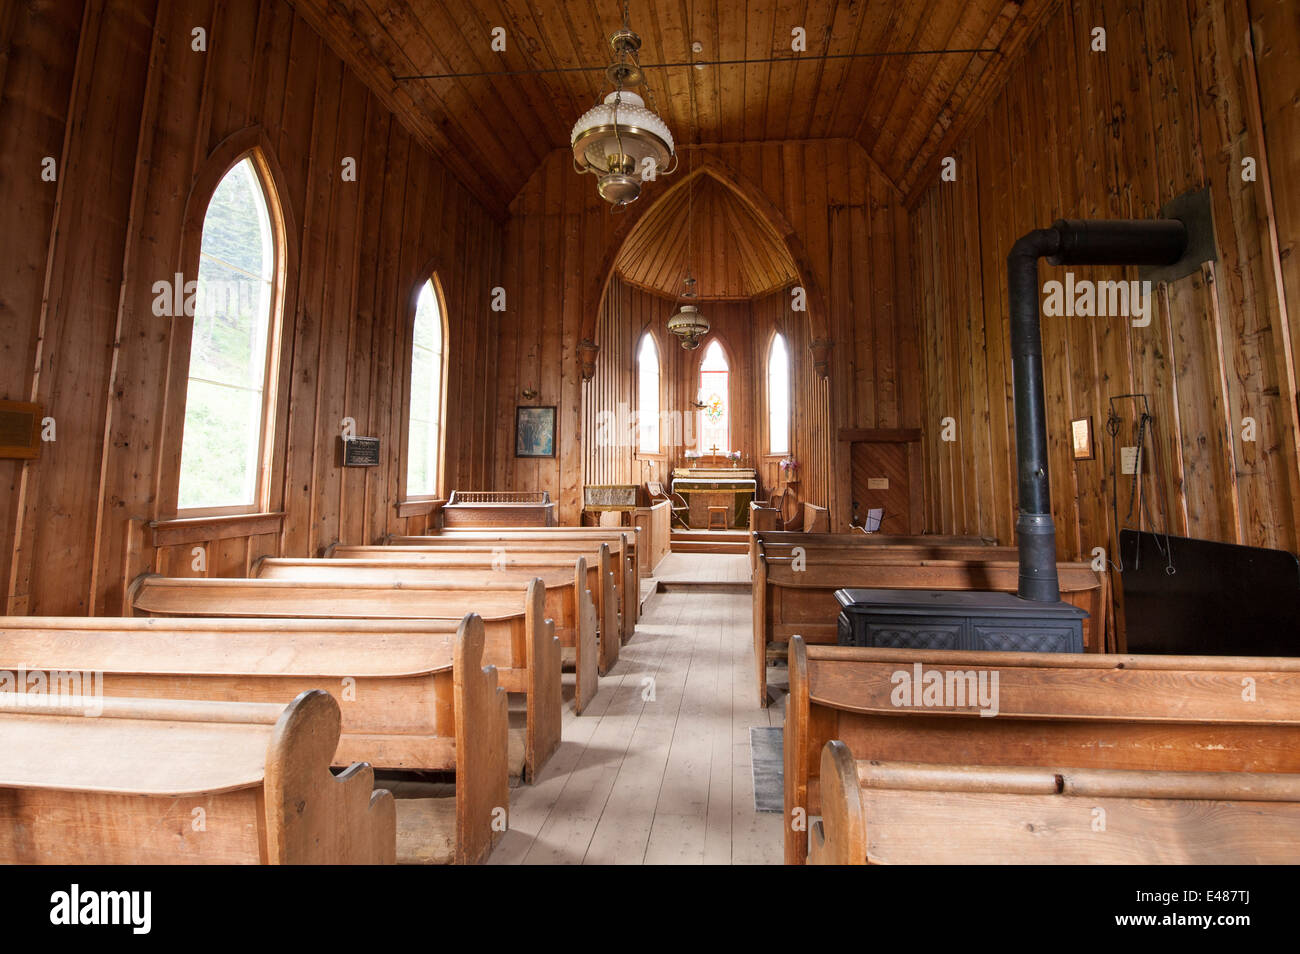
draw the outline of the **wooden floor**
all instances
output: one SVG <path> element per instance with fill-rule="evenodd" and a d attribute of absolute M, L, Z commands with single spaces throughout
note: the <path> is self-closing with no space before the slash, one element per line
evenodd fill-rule
<path fill-rule="evenodd" d="M 491 855 L 492 864 L 667 863 L 780 864 L 782 848 L 782 815 L 753 811 L 749 726 L 782 725 L 781 708 L 760 710 L 753 701 L 750 593 L 744 592 L 693 593 L 683 588 L 656 594 L 610 676 L 602 678 L 598 694 L 582 718 L 566 705 L 562 744 L 534 785 L 512 790 L 510 829 Z M 736 581 L 738 559 L 748 580 L 748 558 L 693 554 L 669 556 L 659 569 L 678 575 L 690 568 L 705 582 Z"/>
<path fill-rule="evenodd" d="M 655 569 L 654 577 L 656 581 L 664 583 L 750 583 L 752 578 L 749 555 L 694 553 L 669 553 Z"/>

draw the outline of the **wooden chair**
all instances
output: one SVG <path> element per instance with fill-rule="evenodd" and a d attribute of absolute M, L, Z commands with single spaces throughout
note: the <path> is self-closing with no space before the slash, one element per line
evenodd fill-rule
<path fill-rule="evenodd" d="M 681 494 L 667 492 L 660 481 L 647 481 L 647 490 L 652 503 L 658 500 L 665 500 L 669 502 L 672 517 L 678 522 L 683 529 L 690 529 L 689 523 L 684 515 L 689 513 L 689 507 Z"/>
<path fill-rule="evenodd" d="M 435 566 L 426 562 L 385 560 L 261 558 L 252 566 L 251 577 L 261 579 L 312 581 L 374 582 L 396 584 L 411 582 L 445 583 L 468 587 L 513 581 L 522 591 L 533 579 L 541 579 L 546 591 L 546 613 L 555 623 L 555 631 L 562 647 L 569 648 L 576 674 L 575 713 L 580 716 L 597 691 L 599 664 L 597 638 L 597 611 L 588 586 L 588 574 L 585 559 L 579 555 L 575 564 L 515 569 L 493 565 L 484 568 Z"/>
<path fill-rule="evenodd" d="M 1280 774 L 1132 770 L 998 765 L 980 766 L 854 759 L 848 745 L 833 739 L 821 753 L 822 818 L 810 827 L 809 864 L 1075 864 L 1293 864 L 1300 853 L 1300 774 Z"/>
<path fill-rule="evenodd" d="M 482 617 L 485 634 L 484 664 L 496 666 L 498 682 L 506 691 L 525 695 L 526 717 L 522 741 L 522 777 L 530 782 L 559 745 L 562 724 L 561 653 L 553 622 L 545 616 L 545 586 L 537 579 L 522 589 L 511 582 L 469 587 L 455 584 L 306 582 L 264 579 L 174 578 L 146 575 L 135 580 L 128 593 L 128 604 L 136 615 L 167 617 L 199 617 L 410 620 L 418 621 L 447 620 L 458 622 L 471 612 Z"/>
<path fill-rule="evenodd" d="M 1269 776 L 1300 773 L 1300 659 L 1268 658 L 928 651 L 807 645 L 797 636 L 790 641 L 790 694 L 787 701 L 783 751 L 786 819 L 800 823 L 823 813 L 828 781 L 821 776 L 823 748 L 831 739 L 843 742 L 858 760 L 929 763 L 948 766 L 1033 767 L 1207 773 L 1249 773 L 1259 787 L 1276 784 Z M 986 685 L 997 684 L 986 705 L 961 704 L 954 692 L 941 707 L 896 694 L 902 672 L 913 679 L 918 671 L 953 689 L 985 674 Z M 807 825 L 785 825 L 786 863 L 803 863 L 808 847 Z M 1178 837 L 1196 838 L 1194 831 L 1180 825 Z M 947 824 L 928 837 L 949 837 Z"/>
<path fill-rule="evenodd" d="M 7 694 L 0 696 L 0 789 L 4 789 L 0 837 L 0 862 L 11 864 L 392 864 L 396 856 L 396 824 L 393 794 L 375 789 L 371 767 L 355 763 L 337 777 L 330 772 L 340 734 L 340 707 L 327 692 L 311 689 L 281 704 L 106 697 L 82 700 L 95 705 L 78 708 L 36 703 Z"/>

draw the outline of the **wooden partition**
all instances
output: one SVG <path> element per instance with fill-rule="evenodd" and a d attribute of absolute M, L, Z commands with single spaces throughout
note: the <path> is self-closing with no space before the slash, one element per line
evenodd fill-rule
<path fill-rule="evenodd" d="M 640 531 L 638 538 L 639 557 L 638 562 L 638 577 L 643 578 L 653 576 L 656 567 L 671 551 L 671 501 L 663 500 L 649 507 L 638 507 L 634 512 L 634 525 Z"/>

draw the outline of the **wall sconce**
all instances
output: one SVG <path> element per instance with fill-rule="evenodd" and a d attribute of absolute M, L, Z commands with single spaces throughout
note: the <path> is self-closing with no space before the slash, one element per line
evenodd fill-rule
<path fill-rule="evenodd" d="M 692 407 L 698 410 L 702 410 L 708 407 L 707 403 L 697 400 L 692 400 L 691 403 Z"/>
<path fill-rule="evenodd" d="M 539 391 L 529 388 L 527 388 L 522 391 L 522 396 L 525 400 L 530 401 L 536 400 L 539 395 Z"/>

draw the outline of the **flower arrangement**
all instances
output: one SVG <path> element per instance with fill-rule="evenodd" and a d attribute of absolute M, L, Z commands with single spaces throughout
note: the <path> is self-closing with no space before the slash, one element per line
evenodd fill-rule
<path fill-rule="evenodd" d="M 701 451 L 695 450 L 688 450 L 685 451 L 685 459 L 692 460 L 698 459 L 703 456 Z"/>
<path fill-rule="evenodd" d="M 780 461 L 778 465 L 781 471 L 791 477 L 796 476 L 799 464 L 791 455 Z"/>
<path fill-rule="evenodd" d="M 727 458 L 735 462 L 739 462 L 743 456 L 739 450 L 735 451 L 731 451 L 726 454 Z"/>

